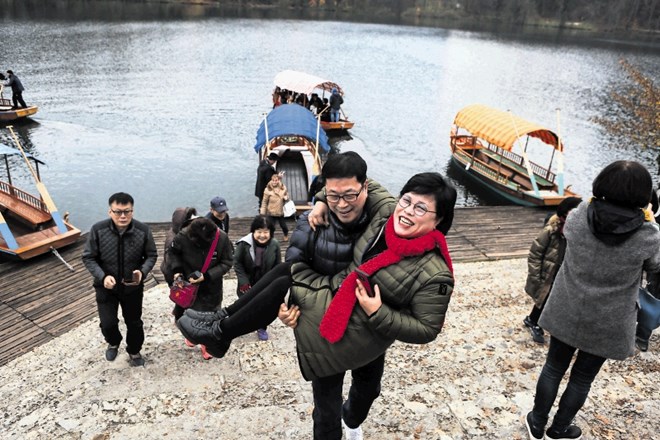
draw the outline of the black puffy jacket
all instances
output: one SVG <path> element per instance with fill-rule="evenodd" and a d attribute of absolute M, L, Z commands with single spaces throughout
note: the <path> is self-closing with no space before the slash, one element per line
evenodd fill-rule
<path fill-rule="evenodd" d="M 82 255 L 82 259 L 85 266 L 94 277 L 93 284 L 98 287 L 103 285 L 104 278 L 110 275 L 114 277 L 117 282 L 117 288 L 126 288 L 120 281 L 125 278 L 131 278 L 133 270 L 139 269 L 142 273 L 142 282 L 153 268 L 157 259 L 157 252 L 154 240 L 149 226 L 133 219 L 125 232 L 121 235 L 110 218 L 94 224 L 89 233 L 85 248 Z"/>

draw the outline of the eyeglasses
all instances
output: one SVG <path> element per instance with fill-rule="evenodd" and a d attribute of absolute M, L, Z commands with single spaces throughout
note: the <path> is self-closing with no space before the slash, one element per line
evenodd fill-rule
<path fill-rule="evenodd" d="M 437 211 L 432 211 L 427 208 L 425 204 L 421 203 L 416 203 L 413 207 L 413 212 L 416 216 L 421 217 L 425 215 L 430 212 L 431 213 L 437 213 Z M 398 203 L 400 207 L 405 209 L 411 206 L 412 202 L 411 197 L 405 196 L 399 199 Z"/>
<path fill-rule="evenodd" d="M 345 202 L 350 203 L 355 202 L 361 193 L 364 188 L 364 184 L 357 193 L 350 193 L 341 195 L 333 194 L 328 194 L 324 188 L 324 193 L 328 202 L 333 203 L 338 203 L 342 198 Z"/>
<path fill-rule="evenodd" d="M 111 212 L 115 215 L 119 217 L 124 216 L 128 216 L 132 214 L 133 213 L 133 209 L 128 209 L 124 210 L 111 210 Z"/>

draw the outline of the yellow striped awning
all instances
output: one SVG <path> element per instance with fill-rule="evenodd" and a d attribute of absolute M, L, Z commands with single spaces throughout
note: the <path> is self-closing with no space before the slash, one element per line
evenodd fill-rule
<path fill-rule="evenodd" d="M 558 136 L 550 130 L 516 116 L 509 112 L 497 110 L 480 104 L 476 104 L 465 107 L 457 113 L 454 123 L 457 127 L 468 130 L 472 135 L 483 139 L 494 145 L 510 151 L 518 138 L 528 135 L 537 138 L 556 149 L 562 151 L 564 146 L 558 146 Z"/>

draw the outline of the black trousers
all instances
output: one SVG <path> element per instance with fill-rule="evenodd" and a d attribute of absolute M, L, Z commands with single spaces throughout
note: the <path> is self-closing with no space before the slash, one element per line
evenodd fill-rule
<path fill-rule="evenodd" d="M 18 108 L 18 104 L 20 103 L 23 108 L 27 108 L 27 106 L 25 102 L 22 97 L 22 92 L 13 92 L 12 97 L 13 102 L 13 106 Z"/>
<path fill-rule="evenodd" d="M 606 359 L 602 357 L 590 354 L 564 343 L 555 337 L 551 337 L 550 345 L 546 361 L 537 383 L 533 412 L 534 423 L 539 426 L 545 426 L 547 422 L 549 413 L 556 398 L 561 381 L 567 371 L 575 352 L 577 351 L 576 359 L 571 370 L 568 383 L 559 403 L 552 425 L 560 431 L 566 428 L 572 421 L 587 399 L 592 383 Z"/>
<path fill-rule="evenodd" d="M 114 346 L 118 346 L 122 340 L 122 335 L 119 329 L 118 309 L 121 307 L 122 314 L 127 330 L 126 341 L 127 347 L 126 349 L 129 354 L 136 354 L 140 352 L 144 341 L 144 334 L 142 317 L 143 291 L 143 284 L 126 292 L 109 290 L 102 287 L 95 287 L 98 312 L 100 320 L 100 327 L 103 335 L 107 343 Z"/>
<path fill-rule="evenodd" d="M 380 394 L 381 388 L 381 381 L 384 369 L 385 353 L 372 362 L 352 371 L 352 381 L 347 400 L 343 403 L 342 391 L 345 372 L 312 381 L 314 404 L 313 416 L 314 428 L 314 440 L 340 440 L 342 436 L 341 419 L 350 428 L 357 428 L 364 422 L 373 403 Z"/>
<path fill-rule="evenodd" d="M 287 226 L 285 218 L 282 216 L 268 216 L 274 224 L 280 223 L 279 224 L 282 230 L 284 236 L 287 237 L 288 235 L 288 226 Z"/>
<path fill-rule="evenodd" d="M 221 327 L 223 339 L 230 340 L 266 327 L 277 318 L 279 309 L 292 283 L 290 263 L 280 263 L 268 272 L 247 292 L 226 308 L 229 317 L 221 321 Z"/>

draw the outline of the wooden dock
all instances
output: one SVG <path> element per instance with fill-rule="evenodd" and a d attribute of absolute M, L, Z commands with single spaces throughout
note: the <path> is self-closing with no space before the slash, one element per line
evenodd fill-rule
<path fill-rule="evenodd" d="M 44 255 L 25 262 L 0 264 L 0 366 L 11 360 L 97 316 L 94 290 L 91 284 L 91 276 L 82 264 L 81 257 L 86 238 L 85 236 L 59 253 L 74 269 L 73 273 L 53 255 Z M 483 261 L 525 257 L 533 240 L 540 231 L 548 211 L 514 206 L 459 208 L 456 212 L 453 226 L 447 237 L 448 245 L 454 262 Z M 151 223 L 152 231 L 160 254 L 152 275 L 147 276 L 146 290 L 164 281 L 159 268 L 161 262 L 165 236 L 170 223 Z M 231 218 L 230 237 L 233 243 L 249 232 L 251 218 Z M 281 242 L 282 234 L 278 227 L 275 235 Z M 282 243 L 284 252 L 287 243 Z M 231 270 L 229 277 L 235 276 Z M 292 219 L 289 228 L 293 229 Z"/>

